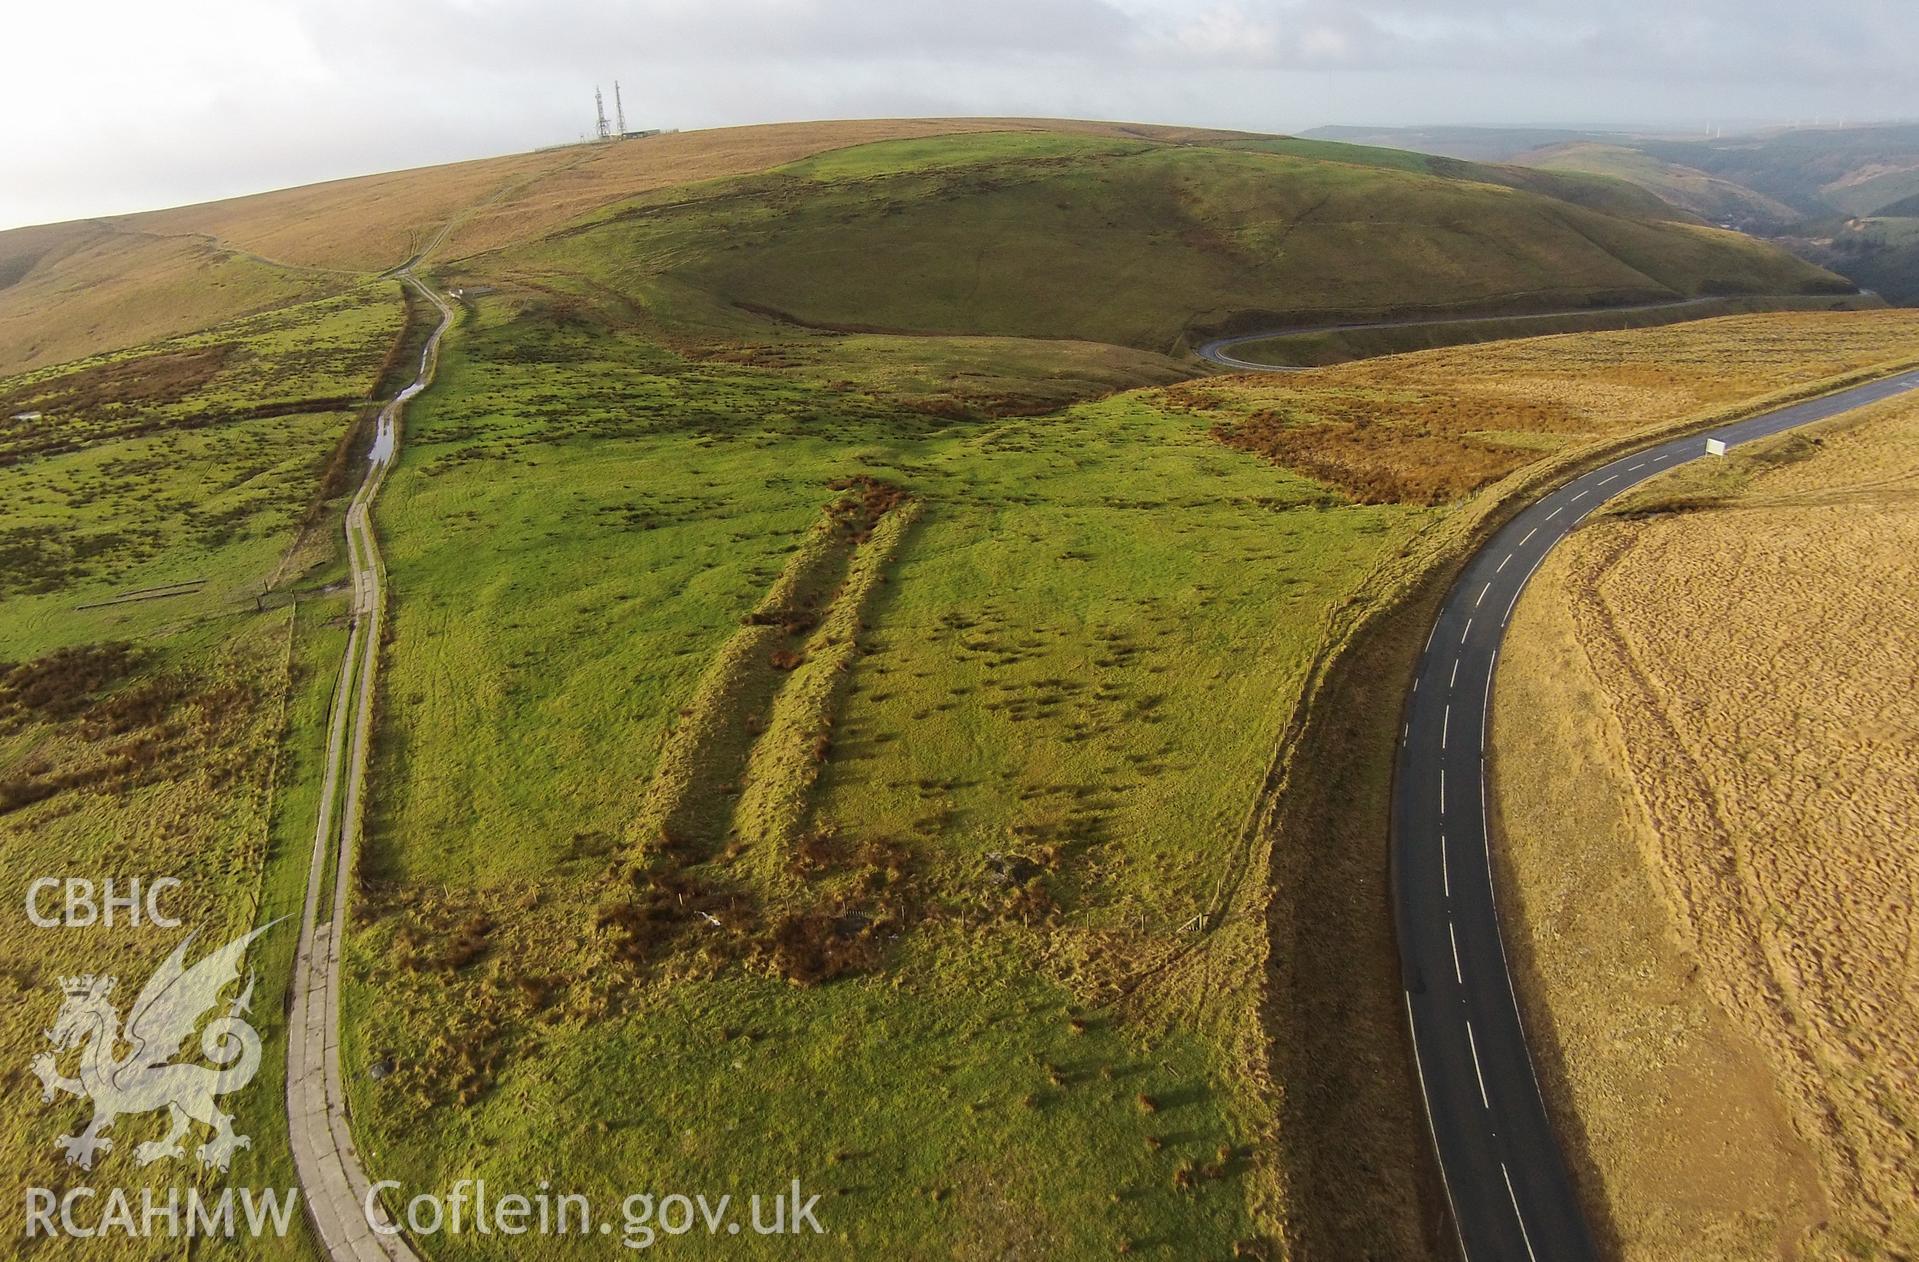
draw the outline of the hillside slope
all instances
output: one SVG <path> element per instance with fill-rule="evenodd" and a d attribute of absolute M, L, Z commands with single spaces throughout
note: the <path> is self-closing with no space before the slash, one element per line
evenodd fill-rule
<path fill-rule="evenodd" d="M 1522 160 L 1542 170 L 1607 176 L 1639 187 L 1675 206 L 1711 221 L 1743 227 L 1789 223 L 1800 217 L 1792 206 L 1742 185 L 1681 164 L 1661 160 L 1627 145 L 1579 142 L 1545 148 L 1524 156 Z"/>
<path fill-rule="evenodd" d="M 302 272 L 241 254 L 200 236 L 155 234 L 115 229 L 94 220 L 0 233 L 0 374 L 69 361 L 95 352 L 116 350 L 339 292 L 349 287 L 341 278 Z"/>
<path fill-rule="evenodd" d="M 1890 204 L 1919 192 L 1919 124 L 1874 124 L 1861 126 L 1792 128 L 1711 138 L 1513 128 L 1321 128 L 1307 135 L 1461 157 L 1545 166 L 1557 170 L 1582 170 L 1629 180 L 1663 196 L 1714 194 L 1781 217 L 1776 222 L 1835 214 L 1864 215 L 1883 213 Z"/>
<path fill-rule="evenodd" d="M 0 233 L 0 373 L 138 344 L 347 288 L 433 245 L 436 261 L 477 258 L 543 272 L 553 263 L 641 302 L 663 318 L 733 327 L 748 309 L 788 314 L 808 324 L 1089 339 L 1170 350 L 1186 328 L 1339 314 L 1600 304 L 1704 293 L 1805 292 L 1837 287 L 1834 279 L 1753 242 L 1675 222 L 1672 209 L 1619 182 L 1285 138 L 1114 123 L 938 119 L 789 124 L 670 135 L 610 145 L 585 145 L 324 184 L 133 216 Z"/>
<path fill-rule="evenodd" d="M 1847 288 L 1836 278 L 1744 237 L 1700 226 L 1610 212 L 1490 180 L 1501 173 L 1454 163 L 1443 174 L 1233 145 L 1177 145 L 1079 136 L 996 134 L 845 149 L 745 180 L 715 182 L 638 202 L 550 239 L 466 263 L 473 275 L 545 284 L 571 275 L 582 298 L 613 292 L 676 327 L 737 333 L 757 319 L 820 329 L 1079 338 L 1168 353 L 1199 333 L 1243 327 L 1429 312 L 1533 310 L 1604 305 L 1715 293 L 1814 292 Z"/>
<path fill-rule="evenodd" d="M 1793 129 L 1720 138 L 1681 139 L 1602 133 L 1552 133 L 1529 129 L 1480 128 L 1363 130 L 1326 128 L 1308 135 L 1355 139 L 1371 145 L 1398 145 L 1438 154 L 1495 157 L 1562 174 L 1582 173 L 1631 183 L 1685 211 L 1768 238 L 1818 266 L 1828 268 L 1895 303 L 1919 302 L 1919 155 L 1919 125 L 1872 125 L 1859 127 Z"/>
<path fill-rule="evenodd" d="M 650 190 L 764 169 L 833 148 L 875 140 L 980 130 L 1068 130 L 1151 135 L 1171 142 L 1205 134 L 1188 129 L 1023 120 L 876 120 L 744 127 L 661 136 L 640 143 L 582 145 L 346 179 L 164 210 L 0 232 L 0 374 L 131 347 L 352 287 L 367 275 L 399 266 L 450 225 L 440 256 L 453 257 L 539 236 L 590 212 Z"/>

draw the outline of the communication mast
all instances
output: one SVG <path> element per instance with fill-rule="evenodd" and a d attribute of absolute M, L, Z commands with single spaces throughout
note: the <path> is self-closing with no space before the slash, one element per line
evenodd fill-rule
<path fill-rule="evenodd" d="M 595 94 L 596 120 L 596 139 L 603 141 L 611 138 L 609 123 L 605 114 L 601 90 L 596 85 Z"/>
<path fill-rule="evenodd" d="M 616 121 L 616 135 L 624 137 L 626 131 L 620 85 L 617 79 L 615 83 Z"/>

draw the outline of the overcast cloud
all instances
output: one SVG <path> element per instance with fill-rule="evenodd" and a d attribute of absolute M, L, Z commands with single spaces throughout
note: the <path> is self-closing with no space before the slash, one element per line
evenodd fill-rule
<path fill-rule="evenodd" d="M 329 178 L 506 152 L 574 139 L 592 127 L 592 87 L 623 83 L 628 126 L 701 127 L 788 119 L 917 115 L 1054 115 L 1295 131 L 1322 124 L 1535 123 L 1699 128 L 1710 123 L 1919 117 L 1919 76 L 1910 68 L 1919 10 L 1910 0 L 1866 0 L 1824 13 L 1800 0 L 1345 0 L 537 0 L 110 0 L 52 5 L 15 0 L 0 22 L 11 52 L 0 90 L 0 227 L 178 204 Z"/>

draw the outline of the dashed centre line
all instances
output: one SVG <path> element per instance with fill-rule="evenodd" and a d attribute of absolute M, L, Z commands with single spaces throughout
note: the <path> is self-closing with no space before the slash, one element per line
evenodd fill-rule
<path fill-rule="evenodd" d="M 1537 1256 L 1533 1249 L 1523 1214 L 1520 1209 L 1507 1166 L 1502 1160 L 1501 1165 L 1502 1173 L 1521 1232 L 1523 1242 L 1527 1251 L 1529 1262 L 1537 1262 Z"/>
<path fill-rule="evenodd" d="M 1466 1025 L 1469 1041 L 1469 1046 L 1482 1099 L 1482 1106 L 1490 1110 L 1490 1103 L 1480 1062 L 1477 1052 L 1476 1042 L 1471 1021 L 1467 1018 Z"/>

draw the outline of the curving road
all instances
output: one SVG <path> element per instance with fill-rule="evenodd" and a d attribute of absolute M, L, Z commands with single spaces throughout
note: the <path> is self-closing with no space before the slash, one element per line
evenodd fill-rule
<path fill-rule="evenodd" d="M 453 321 L 453 308 L 412 273 L 410 263 L 395 273 L 437 307 L 442 318 L 423 349 L 417 377 L 380 411 L 366 477 L 349 506 L 344 524 L 354 591 L 351 631 L 329 717 L 324 781 L 308 877 L 289 1016 L 287 1102 L 291 1147 L 308 1214 L 326 1257 L 334 1262 L 418 1262 L 401 1236 L 377 1231 L 367 1217 L 369 1180 L 352 1140 L 340 1060 L 339 1025 L 342 946 L 339 929 L 346 923 L 346 898 L 363 818 L 363 786 L 371 731 L 374 688 L 384 614 L 384 570 L 370 513 L 397 452 L 402 408 L 431 383 L 442 338 Z M 331 903 L 322 919 L 321 894 L 331 877 Z M 382 1228 L 392 1224 L 376 1201 L 371 1204 Z M 344 798 L 336 818 L 335 805 L 344 785 Z"/>
<path fill-rule="evenodd" d="M 1624 306 L 1583 308 L 1511 315 L 1485 314 L 1466 316 L 1369 321 L 1275 328 L 1213 339 L 1202 344 L 1195 352 L 1201 359 L 1219 366 L 1239 371 L 1288 372 L 1308 371 L 1312 365 L 1277 365 L 1238 358 L 1231 353 L 1235 347 L 1279 337 L 1392 328 L 1438 327 L 1491 321 L 1512 322 L 1557 320 L 1573 316 L 1594 316 L 1680 309 L 1728 301 L 1726 297 L 1707 296 Z"/>
<path fill-rule="evenodd" d="M 1513 518 L 1467 563 L 1442 605 L 1415 674 L 1395 773 L 1391 830 L 1392 888 L 1406 1005 L 1421 1086 L 1462 1255 L 1470 1262 L 1582 1262 L 1597 1255 L 1534 1075 L 1499 929 L 1486 830 L 1484 761 L 1487 718 L 1498 648 L 1517 597 L 1545 554 L 1598 506 L 1650 477 L 1706 454 L 1706 439 L 1735 445 L 1808 424 L 1918 388 L 1919 371 L 1909 371 L 1685 437 L 1663 441 L 1613 460 L 1553 490 Z"/>

